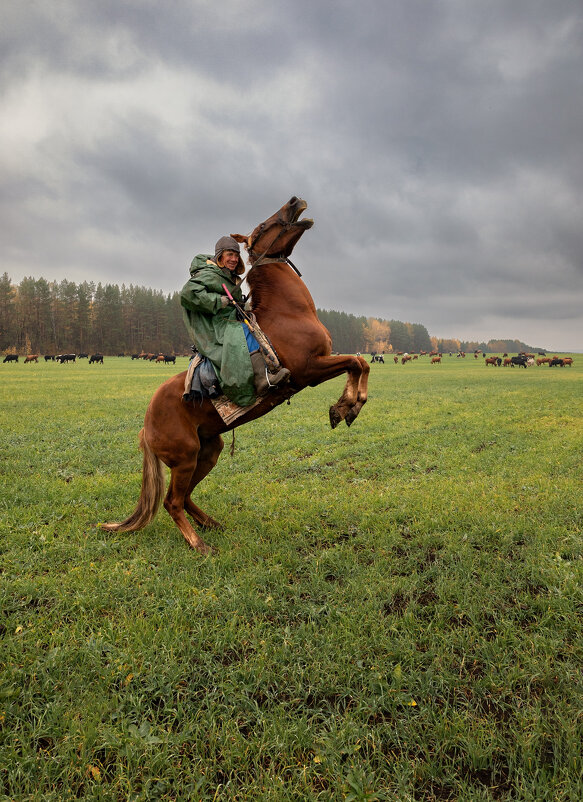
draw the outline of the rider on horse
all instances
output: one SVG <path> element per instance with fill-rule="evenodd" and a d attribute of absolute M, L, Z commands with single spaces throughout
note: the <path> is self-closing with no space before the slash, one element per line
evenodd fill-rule
<path fill-rule="evenodd" d="M 281 366 L 272 373 L 272 365 L 268 367 L 258 342 L 246 322 L 241 322 L 235 304 L 242 306 L 244 301 L 241 289 L 242 278 L 245 268 L 240 255 L 240 247 L 237 241 L 229 236 L 224 236 L 216 243 L 214 256 L 199 254 L 193 258 L 190 269 L 190 278 L 183 288 L 181 294 L 184 321 L 198 351 L 212 362 L 223 393 L 232 401 L 243 408 L 254 403 L 258 395 L 263 395 L 270 388 L 281 384 L 289 379 L 289 371 Z"/>

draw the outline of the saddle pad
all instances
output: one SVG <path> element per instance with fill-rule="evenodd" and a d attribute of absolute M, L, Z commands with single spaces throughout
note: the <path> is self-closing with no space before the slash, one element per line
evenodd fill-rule
<path fill-rule="evenodd" d="M 258 404 L 261 399 L 258 398 L 252 405 L 245 407 L 240 407 L 223 394 L 215 398 L 210 399 L 219 415 L 220 415 L 225 424 L 229 425 Z M 184 388 L 184 395 L 189 396 L 195 371 L 199 364 L 203 361 L 203 357 L 197 353 L 190 362 L 186 374 Z"/>

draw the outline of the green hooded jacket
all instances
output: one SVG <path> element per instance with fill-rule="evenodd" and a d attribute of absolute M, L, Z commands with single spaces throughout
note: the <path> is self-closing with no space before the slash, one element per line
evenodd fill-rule
<path fill-rule="evenodd" d="M 222 307 L 221 298 L 224 294 L 223 282 L 236 301 L 243 304 L 242 292 L 234 274 L 217 266 L 209 255 L 199 254 L 193 259 L 190 269 L 190 280 L 184 285 L 180 297 L 185 324 L 199 352 L 210 359 L 214 366 L 223 392 L 230 400 L 242 407 L 252 404 L 256 399 L 253 370 L 243 328 L 232 305 Z"/>

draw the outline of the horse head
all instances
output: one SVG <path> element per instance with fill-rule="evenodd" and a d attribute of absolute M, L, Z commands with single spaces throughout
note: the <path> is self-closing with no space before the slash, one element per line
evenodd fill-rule
<path fill-rule="evenodd" d="M 307 202 L 294 196 L 274 214 L 256 227 L 250 235 L 231 234 L 231 236 L 239 242 L 244 243 L 252 264 L 256 264 L 259 260 L 272 261 L 276 258 L 286 258 L 291 254 L 295 245 L 305 231 L 313 226 L 313 220 L 308 218 L 299 219 L 307 207 Z"/>

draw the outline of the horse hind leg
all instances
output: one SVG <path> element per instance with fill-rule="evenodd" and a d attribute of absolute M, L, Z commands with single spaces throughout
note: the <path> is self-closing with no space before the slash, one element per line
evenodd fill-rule
<path fill-rule="evenodd" d="M 184 506 L 185 510 L 191 517 L 196 524 L 205 528 L 221 529 L 222 525 L 210 516 L 205 513 L 194 503 L 190 497 L 194 489 L 208 474 L 215 466 L 218 460 L 224 444 L 222 437 L 218 436 L 211 440 L 202 442 L 197 462 L 196 468 L 191 478 L 190 484 L 186 495 L 184 499 Z"/>
<path fill-rule="evenodd" d="M 171 477 L 167 493 L 164 502 L 164 507 L 172 518 L 190 547 L 198 551 L 205 556 L 210 554 L 212 550 L 197 533 L 188 520 L 185 513 L 187 493 L 196 469 L 196 453 L 188 463 L 183 462 L 171 468 Z"/>
<path fill-rule="evenodd" d="M 196 442 L 188 457 L 184 455 L 181 461 L 172 467 L 170 481 L 164 504 L 166 509 L 180 530 L 189 545 L 204 555 L 210 554 L 213 550 L 197 533 L 186 517 L 186 512 L 191 516 L 195 524 L 207 528 L 220 528 L 221 524 L 206 514 L 191 500 L 190 496 L 195 487 L 204 479 L 216 464 L 223 447 L 223 439 L 218 435 L 210 440 L 200 441 L 197 436 Z"/>

